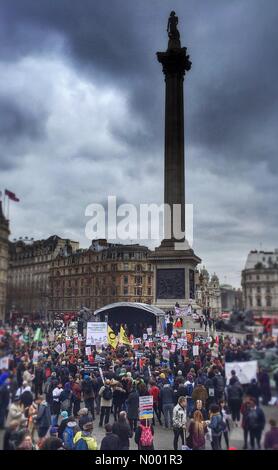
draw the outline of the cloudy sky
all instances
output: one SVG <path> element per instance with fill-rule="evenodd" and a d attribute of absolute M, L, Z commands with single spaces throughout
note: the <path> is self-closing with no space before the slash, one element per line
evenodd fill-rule
<path fill-rule="evenodd" d="M 185 80 L 186 202 L 194 205 L 194 249 L 209 271 L 218 273 L 221 281 L 240 286 L 240 272 L 250 249 L 272 249 L 277 247 L 278 194 L 277 189 L 278 160 L 277 156 L 278 90 L 278 0 L 168 0 L 45 0 L 1 0 L 0 10 L 0 189 L 9 188 L 21 199 L 11 207 L 11 238 L 22 236 L 41 238 L 54 234 L 79 240 L 84 247 L 90 245 L 85 236 L 85 207 L 91 203 L 106 203 L 108 195 L 116 195 L 119 203 L 163 203 L 164 80 L 155 53 L 167 47 L 166 25 L 169 12 L 175 9 L 180 21 L 179 27 L 183 45 L 187 46 L 194 66 Z"/>

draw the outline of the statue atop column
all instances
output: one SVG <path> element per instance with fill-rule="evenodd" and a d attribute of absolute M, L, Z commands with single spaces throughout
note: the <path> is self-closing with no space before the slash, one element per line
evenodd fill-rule
<path fill-rule="evenodd" d="M 181 48 L 180 38 L 180 34 L 177 28 L 178 22 L 178 18 L 176 15 L 175 11 L 171 11 L 170 16 L 168 20 L 167 29 L 169 39 L 168 46 L 168 50 Z"/>

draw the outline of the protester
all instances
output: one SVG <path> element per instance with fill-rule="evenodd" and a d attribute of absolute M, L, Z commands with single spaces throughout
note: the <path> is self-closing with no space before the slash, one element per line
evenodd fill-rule
<path fill-rule="evenodd" d="M 278 450 L 278 430 L 277 423 L 275 420 L 271 419 L 269 421 L 270 426 L 270 430 L 267 432 L 266 432 L 264 440 L 264 449 L 277 450 Z"/>
<path fill-rule="evenodd" d="M 99 426 L 101 427 L 103 424 L 104 416 L 105 418 L 105 424 L 108 424 L 112 405 L 113 393 L 112 389 L 110 385 L 110 380 L 106 380 L 104 385 L 101 388 L 99 392 L 99 396 L 101 397 L 101 401 L 100 406 L 101 406 L 100 415 L 100 419 Z"/>
<path fill-rule="evenodd" d="M 93 422 L 89 422 L 89 423 L 84 424 L 83 429 L 82 431 L 77 431 L 73 439 L 74 447 L 75 450 L 97 450 L 98 448 L 96 439 L 92 436 L 93 428 Z"/>
<path fill-rule="evenodd" d="M 38 395 L 36 402 L 38 406 L 36 420 L 36 425 L 39 438 L 44 438 L 47 433 L 51 424 L 51 413 L 50 408 L 48 404 L 44 399 L 43 395 Z"/>
<path fill-rule="evenodd" d="M 114 433 L 113 434 L 112 425 L 108 423 L 105 426 L 106 435 L 105 436 L 102 440 L 100 448 L 101 451 L 120 450 L 120 439 L 118 435 Z"/>
<path fill-rule="evenodd" d="M 220 450 L 221 448 L 221 436 L 224 429 L 224 426 L 222 417 L 220 413 L 220 410 L 219 405 L 214 404 L 211 406 L 210 413 L 210 420 L 208 426 L 211 429 L 212 439 L 211 445 L 213 450 Z"/>
<path fill-rule="evenodd" d="M 130 426 L 132 432 L 135 432 L 137 425 L 138 418 L 139 412 L 139 394 L 136 389 L 136 387 L 134 384 L 133 388 L 128 396 L 127 401 L 127 415 Z"/>
<path fill-rule="evenodd" d="M 129 423 L 127 419 L 127 415 L 125 411 L 121 411 L 119 417 L 118 421 L 113 424 L 112 431 L 115 434 L 119 437 L 119 442 L 120 450 L 129 450 L 130 443 L 129 440 L 132 437 L 133 433 Z"/>
<path fill-rule="evenodd" d="M 141 419 L 135 433 L 135 442 L 138 446 L 138 450 L 154 450 L 154 444 L 153 439 L 154 433 L 154 429 L 147 419 Z"/>
<path fill-rule="evenodd" d="M 240 421 L 240 410 L 242 403 L 243 395 L 243 391 L 241 386 L 237 380 L 235 379 L 237 378 L 231 378 L 230 383 L 230 384 L 227 389 L 228 406 L 231 411 L 233 423 L 237 426 Z"/>
<path fill-rule="evenodd" d="M 185 443 L 185 438 L 187 419 L 186 408 L 187 402 L 186 397 L 182 396 L 178 398 L 178 404 L 174 407 L 173 412 L 173 424 L 174 440 L 173 447 L 174 445 L 174 450 L 178 450 L 178 442 L 180 436 L 182 443 L 183 446 Z"/>
<path fill-rule="evenodd" d="M 265 417 L 264 413 L 262 409 L 256 405 L 256 401 L 253 399 L 250 400 L 250 407 L 247 414 L 246 418 L 246 422 L 247 428 L 250 433 L 250 437 L 251 449 L 254 450 L 255 448 L 255 441 L 259 450 L 261 447 L 261 442 L 262 432 L 265 426 Z"/>
<path fill-rule="evenodd" d="M 160 393 L 161 400 L 163 413 L 165 422 L 165 428 L 168 428 L 170 424 L 171 425 L 173 420 L 174 398 L 174 393 L 169 383 L 165 383 Z"/>
<path fill-rule="evenodd" d="M 203 419 L 202 413 L 198 410 L 194 412 L 193 417 L 190 422 L 189 424 L 188 431 L 189 435 L 187 439 L 186 438 L 186 443 L 189 448 L 195 450 L 204 450 L 205 448 L 205 435 L 207 431 L 207 427 L 206 423 Z"/>

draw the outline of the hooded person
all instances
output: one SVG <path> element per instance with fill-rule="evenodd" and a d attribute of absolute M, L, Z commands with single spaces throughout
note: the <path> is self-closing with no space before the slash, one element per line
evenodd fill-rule
<path fill-rule="evenodd" d="M 69 417 L 64 431 L 63 434 L 63 441 L 66 449 L 69 450 L 73 450 L 74 448 L 74 438 L 75 434 L 79 431 L 79 428 L 77 423 L 74 418 L 75 417 Z"/>
<path fill-rule="evenodd" d="M 63 433 L 66 427 L 69 417 L 68 412 L 66 411 L 62 411 L 60 414 L 58 422 L 59 423 L 58 428 L 58 438 L 62 439 L 63 437 Z"/>

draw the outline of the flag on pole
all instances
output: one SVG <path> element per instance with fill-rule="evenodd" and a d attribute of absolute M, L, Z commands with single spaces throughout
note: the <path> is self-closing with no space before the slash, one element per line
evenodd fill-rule
<path fill-rule="evenodd" d="M 16 197 L 18 196 L 14 195 L 16 194 L 6 189 L 5 190 L 5 195 L 8 196 L 9 199 L 15 201 L 15 202 L 19 202 L 19 198 Z"/>
<path fill-rule="evenodd" d="M 118 344 L 118 340 L 116 335 L 110 326 L 108 324 L 108 344 L 115 349 L 116 348 Z"/>
<path fill-rule="evenodd" d="M 121 326 L 120 331 L 120 343 L 123 344 L 129 345 L 131 344 L 127 335 L 123 327 L 124 326 Z"/>

